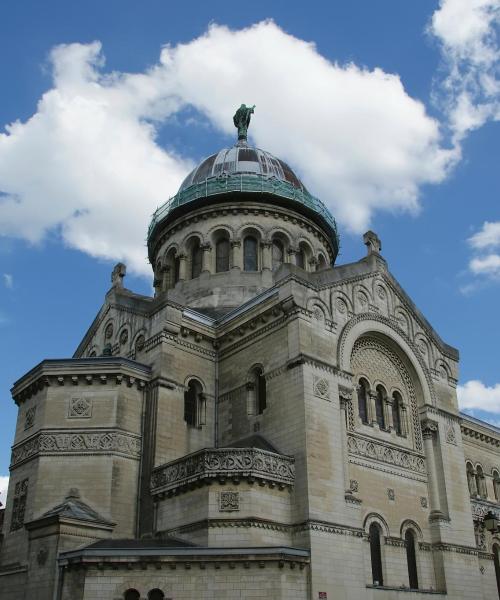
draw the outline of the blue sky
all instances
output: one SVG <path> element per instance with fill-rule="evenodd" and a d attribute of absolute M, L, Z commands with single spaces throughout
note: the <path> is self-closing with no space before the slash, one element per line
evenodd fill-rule
<path fill-rule="evenodd" d="M 151 279 L 145 257 L 145 229 L 152 210 L 173 194 L 190 166 L 234 139 L 231 115 L 241 102 L 257 104 L 251 130 L 254 142 L 288 160 L 300 174 L 312 192 L 328 204 L 339 222 L 342 250 L 338 262 L 357 260 L 365 253 L 360 234 L 369 227 L 378 232 L 390 269 L 444 340 L 461 350 L 460 396 L 463 407 L 492 422 L 500 421 L 500 375 L 499 370 L 500 212 L 498 38 L 499 0 L 387 1 L 206 3 L 161 1 L 43 2 L 20 0 L 0 7 L 0 82 L 0 325 L 2 368 L 0 372 L 0 476 L 7 476 L 16 412 L 9 390 L 15 380 L 44 358 L 70 357 L 102 303 L 113 264 L 121 259 L 128 263 L 127 287 L 141 293 L 151 293 Z"/>

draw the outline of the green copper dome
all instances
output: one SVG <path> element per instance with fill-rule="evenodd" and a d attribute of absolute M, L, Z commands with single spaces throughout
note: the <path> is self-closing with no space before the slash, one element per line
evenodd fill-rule
<path fill-rule="evenodd" d="M 320 200 L 311 195 L 292 169 L 283 161 L 264 150 L 248 145 L 246 137 L 247 129 L 253 109 L 242 105 L 234 117 L 235 124 L 238 128 L 238 142 L 230 148 L 225 148 L 203 160 L 184 180 L 175 196 L 170 199 L 154 213 L 148 232 L 148 240 L 152 238 L 157 226 L 168 217 L 189 210 L 191 203 L 193 208 L 201 203 L 229 198 L 233 201 L 251 195 L 253 201 L 274 202 L 305 214 L 317 222 L 328 234 L 332 242 L 335 256 L 338 251 L 338 238 L 336 224 L 332 214 Z"/>

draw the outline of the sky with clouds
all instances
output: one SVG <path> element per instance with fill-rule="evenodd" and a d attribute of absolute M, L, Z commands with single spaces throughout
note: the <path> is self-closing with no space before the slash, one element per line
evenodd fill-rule
<path fill-rule="evenodd" d="M 102 303 L 113 264 L 120 259 L 128 264 L 127 286 L 141 293 L 151 293 L 151 273 L 145 250 L 145 234 L 152 211 L 174 194 L 185 175 L 200 159 L 235 140 L 231 116 L 242 101 L 257 105 L 250 132 L 254 143 L 289 161 L 313 193 L 328 205 L 338 221 L 343 243 L 339 262 L 355 261 L 364 253 L 360 236 L 369 226 L 379 233 L 390 269 L 443 338 L 461 351 L 460 403 L 463 409 L 494 423 L 500 421 L 499 322 L 497 316 L 500 286 L 500 190 L 498 124 L 500 117 L 499 44 L 500 0 L 450 0 L 403 3 L 399 0 L 297 3 L 256 1 L 243 5 L 188 2 L 174 4 L 159 0 L 72 3 L 21 1 L 0 7 L 0 21 L 10 24 L 0 37 L 2 93 L 0 108 L 0 332 L 2 338 L 0 475 L 7 474 L 16 411 L 8 393 L 13 381 L 45 357 L 70 356 Z"/>

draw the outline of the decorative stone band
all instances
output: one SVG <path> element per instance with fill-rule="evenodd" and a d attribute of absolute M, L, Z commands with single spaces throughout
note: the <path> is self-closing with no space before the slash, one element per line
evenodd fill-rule
<path fill-rule="evenodd" d="M 425 460 L 423 455 L 404 449 L 399 448 L 380 442 L 376 442 L 368 438 L 363 437 L 356 434 L 348 434 L 348 450 L 350 454 L 358 456 L 394 466 L 404 470 L 411 471 L 422 475 L 426 474 Z"/>
<path fill-rule="evenodd" d="M 234 480 L 243 479 L 276 485 L 282 487 L 294 485 L 295 473 L 294 458 L 255 448 L 222 448 L 220 449 L 205 449 L 160 466 L 154 469 L 151 478 L 151 488 L 153 494 L 165 493 L 170 494 L 183 490 L 192 485 L 203 485 L 213 479 L 222 480 L 230 479 Z"/>
<path fill-rule="evenodd" d="M 42 430 L 38 434 L 15 446 L 12 451 L 10 469 L 16 467 L 20 464 L 37 456 L 63 454 L 67 455 L 84 454 L 116 454 L 139 459 L 141 448 L 141 439 L 138 435 L 116 430 L 74 430 L 70 432 L 62 430 Z"/>
<path fill-rule="evenodd" d="M 494 513 L 499 520 L 500 518 L 500 506 L 495 503 L 477 499 L 471 500 L 471 508 L 472 516 L 474 520 L 483 520 L 485 515 L 489 512 Z"/>

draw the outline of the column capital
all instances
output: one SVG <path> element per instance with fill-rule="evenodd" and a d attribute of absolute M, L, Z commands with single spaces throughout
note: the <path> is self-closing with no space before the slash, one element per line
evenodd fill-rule
<path fill-rule="evenodd" d="M 230 244 L 231 248 L 240 247 L 241 247 L 241 239 L 239 238 L 235 239 L 232 239 L 230 242 Z"/>
<path fill-rule="evenodd" d="M 438 431 L 438 424 L 430 419 L 426 419 L 421 422 L 421 428 L 424 439 L 432 439 Z"/>

